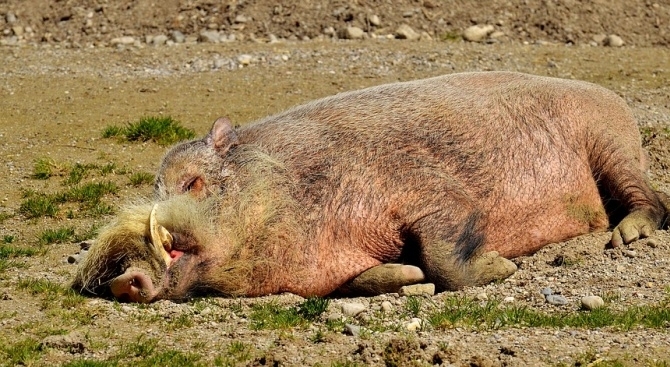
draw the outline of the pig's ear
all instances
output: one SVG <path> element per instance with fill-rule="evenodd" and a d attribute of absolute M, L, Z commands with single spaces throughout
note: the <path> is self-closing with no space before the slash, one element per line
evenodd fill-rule
<path fill-rule="evenodd" d="M 233 146 L 237 145 L 239 141 L 236 133 L 233 128 L 230 120 L 226 117 L 219 117 L 214 123 L 209 133 L 206 137 L 206 144 L 211 147 L 220 154 L 224 154 Z"/>

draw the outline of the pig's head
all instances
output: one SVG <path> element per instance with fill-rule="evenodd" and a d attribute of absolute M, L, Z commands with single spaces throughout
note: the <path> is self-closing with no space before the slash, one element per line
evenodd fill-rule
<path fill-rule="evenodd" d="M 103 230 L 79 267 L 72 285 L 74 289 L 86 294 L 115 298 L 122 301 L 141 302 L 145 303 L 161 299 L 180 300 L 203 292 L 233 295 L 245 293 L 247 267 L 243 262 L 235 261 L 234 246 L 227 247 L 224 233 L 215 231 L 216 205 L 208 200 L 196 200 L 186 194 L 157 204 L 144 204 L 129 206 L 120 213 L 116 220 Z"/>
<path fill-rule="evenodd" d="M 155 180 L 155 196 L 162 200 L 172 196 L 187 193 L 197 198 L 202 198 L 218 193 L 225 184 L 230 173 L 226 165 L 225 158 L 230 149 L 238 144 L 238 138 L 229 119 L 223 117 L 216 120 L 207 136 L 202 139 L 190 141 L 178 144 L 169 150 L 163 158 Z"/>
<path fill-rule="evenodd" d="M 185 299 L 197 294 L 240 295 L 259 295 L 281 291 L 284 272 L 279 269 L 304 253 L 304 249 L 298 248 L 287 252 L 287 243 L 292 243 L 301 238 L 302 230 L 295 220 L 297 210 L 290 194 L 291 186 L 281 165 L 266 155 L 253 149 L 241 148 L 236 153 L 231 165 L 235 170 L 225 189 L 201 198 L 191 195 L 175 195 L 151 203 L 131 205 L 121 210 L 115 221 L 103 229 L 78 269 L 72 288 L 86 294 L 116 298 L 123 301 L 150 302 L 160 299 Z"/>

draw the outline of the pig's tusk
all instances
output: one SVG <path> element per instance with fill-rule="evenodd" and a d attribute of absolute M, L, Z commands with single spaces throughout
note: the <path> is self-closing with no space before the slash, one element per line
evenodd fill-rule
<path fill-rule="evenodd" d="M 158 224 L 156 217 L 157 204 L 155 204 L 152 209 L 150 216 L 150 232 L 152 245 L 154 246 L 155 251 L 161 254 L 163 259 L 168 266 L 172 259 L 169 253 L 172 249 L 173 237 L 166 228 Z"/>

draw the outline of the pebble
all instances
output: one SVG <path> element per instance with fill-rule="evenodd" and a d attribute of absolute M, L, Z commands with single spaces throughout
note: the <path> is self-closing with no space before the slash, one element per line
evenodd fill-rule
<path fill-rule="evenodd" d="M 339 33 L 340 38 L 347 39 L 361 39 L 364 37 L 364 33 L 365 33 L 362 29 L 354 26 L 349 26 L 340 31 L 340 35 Z"/>
<path fill-rule="evenodd" d="M 362 327 L 355 325 L 346 323 L 344 328 L 344 332 L 349 335 L 356 337 L 360 334 L 361 328 Z"/>
<path fill-rule="evenodd" d="M 427 283 L 423 284 L 417 284 L 405 286 L 401 287 L 398 293 L 401 296 L 411 296 L 426 295 L 431 296 L 435 294 L 435 285 L 432 283 Z"/>
<path fill-rule="evenodd" d="M 623 255 L 630 258 L 634 258 L 637 257 L 637 252 L 633 250 L 622 250 Z"/>
<path fill-rule="evenodd" d="M 237 61 L 238 61 L 240 65 L 246 66 L 252 63 L 253 57 L 250 55 L 246 54 L 242 54 L 237 57 Z"/>
<path fill-rule="evenodd" d="M 597 34 L 593 36 L 592 35 L 592 40 L 598 44 L 603 44 L 607 36 L 603 34 Z"/>
<path fill-rule="evenodd" d="M 431 35 L 428 32 L 424 31 L 420 33 L 420 41 L 432 41 L 433 39 Z"/>
<path fill-rule="evenodd" d="M 620 47 L 624 45 L 624 41 L 618 36 L 613 34 L 608 36 L 607 37 L 604 41 L 605 46 L 616 47 Z"/>
<path fill-rule="evenodd" d="M 366 306 L 360 303 L 343 303 L 341 306 L 342 313 L 347 316 L 354 317 L 355 317 L 361 313 L 366 310 Z"/>
<path fill-rule="evenodd" d="M 243 15 L 237 15 L 235 18 L 234 22 L 237 23 L 245 23 L 249 21 L 249 20 L 250 19 Z"/>
<path fill-rule="evenodd" d="M 657 240 L 654 238 L 649 238 L 646 243 L 649 247 L 653 248 L 657 248 L 659 244 L 658 240 Z"/>
<path fill-rule="evenodd" d="M 512 296 L 507 296 L 509 297 L 505 297 L 503 300 L 504 303 L 511 303 L 515 301 L 515 298 Z"/>
<path fill-rule="evenodd" d="M 393 306 L 391 302 L 387 301 L 383 301 L 381 304 L 381 310 L 385 313 L 391 313 L 393 310 Z"/>
<path fill-rule="evenodd" d="M 175 43 L 184 43 L 185 41 L 185 36 L 182 32 L 178 31 L 175 30 L 170 33 L 170 35 L 172 39 Z"/>
<path fill-rule="evenodd" d="M 553 290 L 551 288 L 547 287 L 546 287 L 542 289 L 540 293 L 545 296 L 545 297 L 550 295 L 553 294 Z"/>
<path fill-rule="evenodd" d="M 550 294 L 545 297 L 546 301 L 550 304 L 555 305 L 565 305 L 568 303 L 567 299 L 563 296 L 562 295 L 558 295 Z"/>
<path fill-rule="evenodd" d="M 220 39 L 221 36 L 218 31 L 210 30 L 204 30 L 199 33 L 198 41 L 208 43 L 218 43 Z"/>
<path fill-rule="evenodd" d="M 163 45 L 168 41 L 168 37 L 165 35 L 159 35 L 152 37 L 151 44 L 158 46 Z"/>
<path fill-rule="evenodd" d="M 601 297 L 597 296 L 586 296 L 581 299 L 581 304 L 583 309 L 589 310 L 593 310 L 604 306 L 604 301 Z"/>
<path fill-rule="evenodd" d="M 17 20 L 16 15 L 12 12 L 8 12 L 5 17 L 7 23 L 10 24 L 15 23 Z"/>
<path fill-rule="evenodd" d="M 109 42 L 113 45 L 130 45 L 135 43 L 135 38 L 131 36 L 125 36 L 121 37 L 115 38 Z"/>
<path fill-rule="evenodd" d="M 15 26 L 11 28 L 14 35 L 18 36 L 16 37 L 21 37 L 24 33 L 24 28 L 21 26 Z"/>
<path fill-rule="evenodd" d="M 67 261 L 70 264 L 76 264 L 78 263 L 80 259 L 79 258 L 79 254 L 74 254 L 76 255 L 72 255 L 68 256 Z"/>
<path fill-rule="evenodd" d="M 484 26 L 475 25 L 467 28 L 463 33 L 463 38 L 468 41 L 473 42 L 479 42 L 483 41 L 486 37 L 494 31 L 494 27 L 492 25 L 488 25 Z"/>
<path fill-rule="evenodd" d="M 372 15 L 368 17 L 368 22 L 372 25 L 377 27 L 381 25 L 381 21 L 378 15 Z"/>
<path fill-rule="evenodd" d="M 486 293 L 482 292 L 483 293 L 478 293 L 475 297 L 477 300 L 482 301 L 487 301 L 488 299 L 488 297 Z"/>
<path fill-rule="evenodd" d="M 418 40 L 421 36 L 421 35 L 412 29 L 409 25 L 403 24 L 396 29 L 396 30 L 394 34 L 396 38 L 401 39 L 406 39 L 411 41 L 414 40 Z"/>
<path fill-rule="evenodd" d="M 421 329 L 423 324 L 423 320 L 419 318 L 412 318 L 409 323 L 408 322 L 405 326 L 407 330 L 412 331 L 416 331 Z"/>

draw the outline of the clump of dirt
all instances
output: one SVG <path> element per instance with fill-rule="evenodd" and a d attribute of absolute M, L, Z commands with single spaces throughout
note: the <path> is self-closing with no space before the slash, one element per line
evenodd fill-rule
<path fill-rule="evenodd" d="M 271 35 L 288 39 L 299 39 L 323 37 L 327 28 L 331 27 L 336 31 L 352 25 L 376 34 L 393 34 L 399 25 L 406 24 L 418 32 L 424 31 L 439 39 L 458 39 L 464 29 L 472 25 L 493 25 L 500 36 L 497 40 L 524 41 L 544 41 L 579 44 L 593 42 L 602 43 L 605 35 L 616 34 L 628 45 L 647 46 L 670 45 L 670 5 L 666 2 L 642 0 L 591 1 L 586 3 L 578 0 L 470 1 L 464 0 L 445 2 L 434 0 L 339 0 L 335 1 L 317 0 L 306 1 L 232 0 L 223 1 L 203 0 L 167 0 L 159 2 L 144 0 L 120 0 L 116 1 L 96 0 L 8 0 L 0 3 L 0 27 L 6 37 L 18 33 L 30 41 L 65 42 L 71 45 L 105 44 L 115 37 L 126 36 L 144 37 L 178 31 L 184 34 L 197 36 L 202 30 L 215 30 L 237 35 L 236 39 L 267 38 Z"/>

